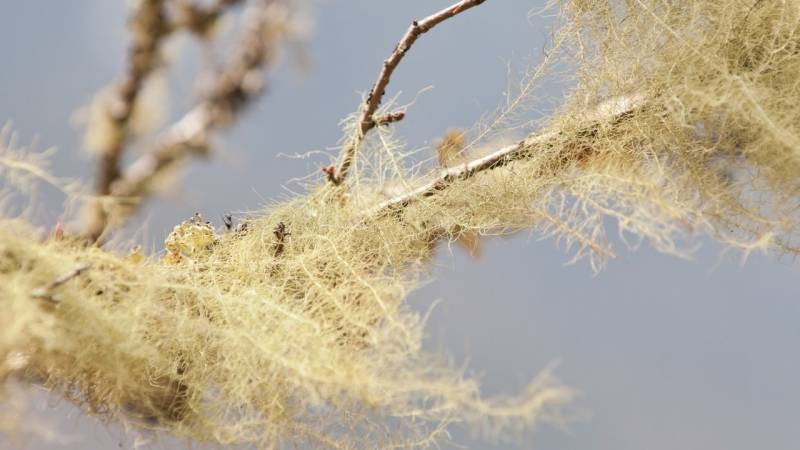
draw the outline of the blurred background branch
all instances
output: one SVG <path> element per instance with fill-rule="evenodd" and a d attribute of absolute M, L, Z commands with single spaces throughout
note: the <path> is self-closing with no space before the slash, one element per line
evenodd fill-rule
<path fill-rule="evenodd" d="M 132 20 L 133 48 L 129 57 L 130 73 L 120 86 L 119 113 L 108 111 L 112 126 L 106 131 L 110 135 L 98 161 L 97 199 L 91 203 L 83 234 L 91 242 L 98 240 L 111 226 L 118 226 L 135 211 L 152 191 L 152 180 L 190 156 L 203 156 L 208 153 L 209 135 L 218 130 L 232 125 L 247 106 L 260 96 L 264 88 L 263 73 L 274 61 L 277 50 L 283 38 L 291 32 L 291 14 L 286 2 L 278 0 L 251 0 L 245 12 L 245 25 L 238 45 L 228 63 L 216 73 L 213 80 L 197 105 L 158 136 L 152 149 L 134 161 L 125 170 L 118 167 L 128 138 L 127 127 L 144 80 L 154 70 L 158 56 L 158 45 L 170 32 L 184 27 L 201 36 L 206 36 L 211 26 L 229 9 L 241 2 L 234 0 L 221 0 L 209 7 L 203 8 L 187 1 L 180 2 L 181 19 L 172 24 L 167 23 L 165 1 L 143 0 Z"/>

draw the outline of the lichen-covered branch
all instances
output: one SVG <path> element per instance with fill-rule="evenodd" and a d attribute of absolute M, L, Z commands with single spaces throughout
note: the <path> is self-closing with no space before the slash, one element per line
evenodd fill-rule
<path fill-rule="evenodd" d="M 385 168 L 364 166 L 345 203 L 329 183 L 253 214 L 245 226 L 219 234 L 198 215 L 176 227 L 164 243 L 168 254 L 161 258 L 128 257 L 62 237 L 44 237 L 24 221 L 3 219 L 0 228 L 0 379 L 31 378 L 106 419 L 139 419 L 138 426 L 159 428 L 198 441 L 266 447 L 292 446 L 329 448 L 430 447 L 446 442 L 449 424 L 460 423 L 491 438 L 518 436 L 542 423 L 563 423 L 560 410 L 574 395 L 545 372 L 515 396 L 483 399 L 478 381 L 423 350 L 425 317 L 405 300 L 425 276 L 436 247 L 470 232 L 483 236 L 530 230 L 572 247 L 578 257 L 602 253 L 607 222 L 614 221 L 621 236 L 643 238 L 659 251 L 680 255 L 686 240 L 703 231 L 736 250 L 773 249 L 800 255 L 793 243 L 800 239 L 800 138 L 800 90 L 796 82 L 800 67 L 800 15 L 794 3 L 717 0 L 681 1 L 566 2 L 558 35 L 566 39 L 578 67 L 575 87 L 539 134 L 501 149 L 473 149 L 465 163 L 442 155 L 443 168 L 428 177 L 385 179 Z M 205 133 L 225 123 L 226 111 L 237 111 L 239 76 L 229 86 L 210 96 L 167 133 L 168 139 L 163 159 L 142 163 L 130 193 L 145 192 L 152 176 L 207 142 Z M 0 159 L 5 174 L 32 173 L 28 164 L 3 163 L 17 155 L 11 152 Z M 31 294 L 48 285 L 57 290 L 59 303 L 32 301 Z M 65 273 L 89 263 L 93 270 Z"/>
<path fill-rule="evenodd" d="M 380 72 L 363 105 L 353 134 L 344 145 L 341 152 L 340 160 L 337 170 L 328 172 L 329 181 L 337 185 L 342 183 L 346 178 L 358 150 L 366 134 L 375 126 L 382 125 L 401 120 L 404 116 L 402 112 L 393 112 L 378 118 L 374 117 L 380 106 L 387 87 L 394 71 L 419 37 L 440 23 L 482 3 L 487 0 L 462 0 L 421 20 L 413 22 L 396 46 L 393 52 L 384 62 Z"/>
<path fill-rule="evenodd" d="M 428 179 L 418 186 L 379 204 L 372 213 L 382 214 L 405 207 L 410 203 L 432 195 L 445 189 L 454 181 L 467 179 L 481 172 L 505 166 L 509 163 L 528 156 L 542 146 L 553 145 L 559 137 L 559 131 L 551 131 L 544 134 L 530 136 L 520 142 L 500 148 L 483 156 L 452 167 L 446 167 L 437 171 Z M 583 116 L 588 119 L 584 125 L 587 132 L 591 132 L 592 128 L 598 124 L 613 125 L 624 119 L 632 114 L 645 103 L 643 96 L 636 94 L 607 100 L 598 107 Z"/>

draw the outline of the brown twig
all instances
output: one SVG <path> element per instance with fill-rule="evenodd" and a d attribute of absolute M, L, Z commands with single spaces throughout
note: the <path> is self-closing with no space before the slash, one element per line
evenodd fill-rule
<path fill-rule="evenodd" d="M 162 0 L 142 0 L 129 22 L 133 42 L 128 50 L 126 74 L 114 85 L 114 97 L 106 112 L 113 128 L 104 148 L 99 149 L 100 155 L 98 160 L 95 192 L 99 198 L 90 205 L 92 215 L 85 233 L 88 238 L 93 241 L 97 239 L 105 228 L 108 220 L 107 213 L 102 199 L 110 194 L 111 186 L 120 176 L 120 164 L 129 135 L 128 128 L 135 107 L 145 81 L 158 68 L 160 56 L 159 51 L 162 41 L 171 32 L 166 13 L 166 2 Z"/>
<path fill-rule="evenodd" d="M 74 269 L 60 276 L 44 286 L 36 289 L 30 294 L 34 298 L 48 301 L 52 303 L 58 303 L 58 300 L 52 297 L 52 291 L 71 280 L 77 277 L 90 268 L 89 263 L 83 263 Z"/>
<path fill-rule="evenodd" d="M 208 137 L 209 133 L 232 123 L 238 116 L 264 89 L 260 71 L 273 60 L 276 43 L 287 31 L 285 11 L 278 0 L 255 0 L 253 6 L 246 12 L 249 24 L 236 54 L 229 63 L 217 76 L 204 99 L 157 138 L 153 150 L 134 161 L 121 176 L 112 183 L 109 194 L 129 208 L 123 214 L 131 214 L 140 203 L 154 179 L 174 164 L 192 155 L 206 155 L 208 148 Z"/>
<path fill-rule="evenodd" d="M 396 46 L 393 52 L 384 62 L 378 77 L 366 99 L 360 114 L 356 130 L 343 147 L 338 168 L 329 179 L 333 184 L 338 185 L 342 183 L 347 175 L 359 148 L 366 134 L 376 126 L 402 119 L 404 115 L 396 115 L 394 120 L 387 120 L 388 116 L 384 116 L 383 120 L 374 117 L 380 105 L 386 89 L 393 73 L 405 55 L 419 37 L 440 23 L 466 10 L 484 3 L 487 0 L 462 0 L 451 6 L 431 15 L 420 21 L 413 21 L 409 28 Z"/>
<path fill-rule="evenodd" d="M 90 242 L 96 241 L 108 227 L 109 215 L 105 203 L 105 198 L 112 194 L 112 185 L 122 177 L 120 165 L 126 145 L 130 138 L 128 127 L 143 86 L 146 81 L 160 65 L 160 49 L 166 39 L 174 32 L 181 29 L 186 29 L 196 34 L 205 36 L 213 24 L 230 8 L 242 2 L 242 0 L 218 0 L 214 3 L 205 7 L 197 5 L 189 0 L 182 1 L 179 5 L 182 14 L 179 19 L 172 21 L 167 17 L 167 2 L 163 0 L 141 0 L 138 8 L 132 16 L 129 23 L 133 42 L 128 51 L 127 69 L 125 75 L 115 86 L 115 97 L 107 112 L 112 128 L 105 148 L 99 149 L 100 155 L 97 166 L 96 185 L 95 191 L 98 198 L 89 205 L 90 213 L 84 235 Z"/>

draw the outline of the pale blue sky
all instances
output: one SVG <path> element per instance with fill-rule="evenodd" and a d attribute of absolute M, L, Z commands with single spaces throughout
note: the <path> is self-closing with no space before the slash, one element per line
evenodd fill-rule
<path fill-rule="evenodd" d="M 605 271 L 594 277 L 586 262 L 564 267 L 569 258 L 550 241 L 538 241 L 534 234 L 489 240 L 480 260 L 468 259 L 460 250 L 442 251 L 436 261 L 435 280 L 413 295 L 413 303 L 424 309 L 435 299 L 443 299 L 429 323 L 430 348 L 445 351 L 483 378 L 487 393 L 510 393 L 524 386 L 528 378 L 556 359 L 561 362 L 556 374 L 583 393 L 577 404 L 592 416 L 564 430 L 543 429 L 519 448 L 625 450 L 794 449 L 799 441 L 800 367 L 795 351 L 800 345 L 800 289 L 797 264 L 757 254 L 742 267 L 736 258 L 719 260 L 721 248 L 706 241 L 691 263 L 658 254 L 646 247 L 632 253 L 621 249 Z M 311 67 L 304 75 L 284 64 L 269 80 L 269 92 L 224 139 L 224 155 L 208 162 L 190 164 L 177 197 L 155 201 L 147 207 L 148 242 L 160 241 L 172 225 L 197 210 L 214 219 L 228 210 L 248 210 L 288 194 L 280 187 L 287 179 L 313 171 L 321 161 L 278 159 L 277 153 L 299 153 L 333 147 L 341 136 L 337 122 L 357 107 L 361 92 L 369 88 L 382 61 L 412 19 L 450 3 L 442 0 L 328 0 L 315 3 L 315 27 L 308 44 Z M 53 170 L 62 176 L 87 177 L 93 163 L 80 148 L 80 132 L 70 125 L 70 114 L 120 71 L 125 43 L 123 0 L 0 0 L 0 123 L 10 119 L 25 141 L 37 136 L 41 147 L 58 146 Z M 403 92 L 401 102 L 410 101 L 418 91 L 430 85 L 435 88 L 421 96 L 397 130 L 413 147 L 425 145 L 449 127 L 468 127 L 499 102 L 507 80 L 507 61 L 522 68 L 529 57 L 537 59 L 546 36 L 545 19 L 528 19 L 528 11 L 540 5 L 542 0 L 492 0 L 420 40 L 396 74 L 389 93 Z M 55 418 L 62 429 L 80 439 L 67 446 L 32 442 L 31 448 L 97 449 L 131 445 L 132 440 L 60 408 L 50 412 L 41 404 L 40 416 Z M 177 92 L 191 92 L 192 58 L 183 58 L 171 80 Z M 456 432 L 456 437 L 476 448 L 490 447 Z M 57 220 L 58 197 L 49 193 L 54 213 L 43 221 Z M 178 114 L 186 104 L 176 100 L 171 114 Z M 173 448 L 167 441 L 153 448 Z"/>

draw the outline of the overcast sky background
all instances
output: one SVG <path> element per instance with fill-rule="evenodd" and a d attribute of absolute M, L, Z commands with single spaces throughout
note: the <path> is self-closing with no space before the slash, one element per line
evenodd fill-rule
<path fill-rule="evenodd" d="M 442 299 L 429 324 L 429 348 L 442 350 L 483 378 L 486 393 L 512 393 L 525 386 L 528 379 L 551 362 L 560 361 L 557 376 L 583 393 L 576 405 L 592 415 L 564 430 L 542 429 L 519 447 L 502 444 L 493 447 L 457 432 L 456 438 L 474 448 L 516 448 L 622 450 L 795 449 L 800 441 L 800 360 L 800 292 L 797 263 L 768 255 L 754 255 L 743 267 L 737 258 L 720 258 L 721 247 L 706 241 L 691 262 L 657 254 L 645 245 L 635 253 L 618 248 L 619 257 L 595 277 L 586 262 L 564 267 L 568 257 L 552 243 L 528 234 L 487 241 L 481 259 L 469 259 L 460 249 L 442 250 L 436 261 L 435 280 L 414 294 L 412 302 L 425 310 L 433 300 Z M 328 0 L 315 3 L 315 25 L 307 46 L 310 66 L 304 71 L 291 68 L 291 56 L 269 78 L 267 95 L 222 140 L 221 153 L 210 161 L 190 164 L 175 195 L 150 203 L 138 222 L 147 221 L 147 231 L 137 236 L 148 243 L 160 242 L 174 224 L 197 211 L 214 220 L 227 211 L 251 210 L 286 194 L 285 180 L 314 171 L 323 160 L 295 160 L 276 156 L 331 148 L 341 136 L 337 122 L 356 108 L 362 92 L 369 88 L 381 63 L 411 21 L 450 3 L 442 0 Z M 39 148 L 58 146 L 52 169 L 60 176 L 89 179 L 94 164 L 81 147 L 81 131 L 70 124 L 73 113 L 120 72 L 126 43 L 124 0 L 0 0 L 0 122 L 10 120 L 24 143 L 38 137 Z M 413 148 L 428 144 L 449 127 L 468 127 L 498 104 L 506 87 L 509 60 L 520 70 L 530 58 L 537 59 L 547 38 L 546 19 L 527 17 L 543 0 L 494 0 L 442 26 L 419 41 L 394 76 L 389 95 L 402 91 L 401 104 L 412 100 L 417 92 L 430 85 L 397 129 Z M 29 442 L 29 449 L 101 449 L 133 446 L 134 435 L 126 435 L 117 427 L 105 427 L 62 404 L 52 410 L 52 400 L 39 396 L 36 415 L 72 439 L 65 443 Z M 199 52 L 186 44 L 169 79 L 175 95 L 190 95 Z M 51 212 L 41 220 L 51 225 L 59 218 L 60 198 L 52 192 L 46 198 Z M 170 107 L 173 118 L 188 105 L 177 98 Z M 147 448 L 174 448 L 176 442 L 162 439 Z"/>

